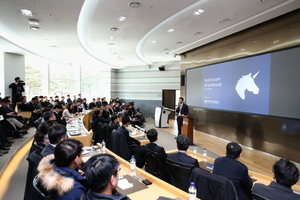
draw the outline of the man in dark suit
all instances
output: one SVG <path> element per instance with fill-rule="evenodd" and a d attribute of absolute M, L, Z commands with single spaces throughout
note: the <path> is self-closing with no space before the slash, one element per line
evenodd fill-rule
<path fill-rule="evenodd" d="M 50 143 L 44 148 L 40 154 L 43 157 L 54 153 L 55 146 L 61 141 L 67 138 L 67 130 L 65 126 L 58 124 L 56 124 L 49 128 L 48 135 L 49 141 Z"/>
<path fill-rule="evenodd" d="M 275 162 L 272 168 L 274 181 L 273 181 L 267 186 L 260 183 L 256 183 L 253 188 L 252 192 L 260 195 L 268 199 L 277 200 L 293 200 L 300 199 L 300 195 L 293 192 L 292 188 L 291 190 L 292 185 L 296 184 L 299 178 L 299 171 L 298 169 L 293 163 L 286 159 L 280 159 L 279 161 Z"/>
<path fill-rule="evenodd" d="M 189 146 L 190 142 L 190 140 L 187 136 L 183 135 L 179 135 L 176 140 L 177 144 L 177 146 L 178 152 L 176 153 L 168 154 L 168 158 L 172 160 L 177 162 L 184 163 L 188 164 L 193 165 L 196 167 L 199 167 L 199 163 L 198 163 L 197 159 L 191 157 L 187 155 L 187 150 Z"/>
<path fill-rule="evenodd" d="M 76 105 L 73 106 L 73 111 L 74 113 L 78 113 L 83 112 L 82 101 L 77 101 Z"/>
<path fill-rule="evenodd" d="M 151 150 L 157 153 L 160 159 L 161 163 L 165 163 L 167 156 L 167 155 L 163 147 L 158 146 L 157 142 L 158 140 L 158 134 L 156 130 L 152 128 L 153 129 L 148 130 L 147 133 L 147 137 L 150 142 L 144 146 Z"/>
<path fill-rule="evenodd" d="M 185 98 L 181 97 L 179 99 L 178 105 L 177 105 L 175 113 L 177 117 L 178 133 L 178 137 L 181 133 L 183 121 L 183 116 L 185 116 L 189 114 L 189 110 L 187 105 L 184 103 L 184 99 Z M 176 136 L 175 139 L 177 138 Z"/>
<path fill-rule="evenodd" d="M 61 105 L 58 104 L 54 106 L 53 109 L 54 114 L 56 118 L 56 122 L 62 125 L 66 126 L 67 122 L 65 120 L 60 114 L 62 112 L 62 108 L 63 109 Z M 71 121 L 70 119 L 69 121 Z"/>
<path fill-rule="evenodd" d="M 25 91 L 23 85 L 25 85 L 25 83 L 19 78 L 21 77 L 16 77 L 15 80 L 15 82 L 10 84 L 9 87 L 10 88 L 12 89 L 12 94 L 11 98 L 12 96 L 13 105 L 13 109 L 15 109 L 16 103 L 20 101 L 20 99 L 22 96 L 22 92 L 24 92 Z"/>
<path fill-rule="evenodd" d="M 129 146 L 134 144 L 133 139 L 132 141 L 129 135 L 129 131 L 127 129 L 130 124 L 130 118 L 128 116 L 124 116 L 122 119 L 122 126 L 121 126 L 116 130 L 121 132 L 125 135 L 126 141 L 128 145 Z"/>
<path fill-rule="evenodd" d="M 249 199 L 246 194 L 247 193 L 248 194 L 251 188 L 253 183 L 248 173 L 248 168 L 242 163 L 237 160 L 241 157 L 240 156 L 242 151 L 242 147 L 237 143 L 235 142 L 231 142 L 227 144 L 226 149 L 226 156 L 224 157 L 220 157 L 215 160 L 214 165 L 213 173 L 219 175 L 223 176 L 227 178 L 232 182 L 235 187 L 238 197 L 239 200 L 247 200 Z"/>
<path fill-rule="evenodd" d="M 112 115 L 111 118 L 111 122 L 109 124 L 109 128 L 111 133 L 113 131 L 111 130 L 116 130 L 120 127 L 119 122 L 119 118 L 118 120 L 117 115 Z"/>

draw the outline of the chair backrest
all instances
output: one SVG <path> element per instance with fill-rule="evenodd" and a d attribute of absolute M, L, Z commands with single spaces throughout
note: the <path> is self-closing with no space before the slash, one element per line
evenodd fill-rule
<path fill-rule="evenodd" d="M 130 150 L 128 145 L 126 141 L 125 135 L 121 132 L 116 130 L 113 130 L 112 134 L 111 134 L 109 142 L 109 146 L 110 150 L 121 157 L 126 160 L 129 160 L 130 158 Z"/>
<path fill-rule="evenodd" d="M 157 152 L 151 152 L 146 156 L 145 165 L 145 170 L 149 173 L 159 178 L 161 178 L 163 172 L 162 171 L 162 167 L 160 159 Z"/>
<path fill-rule="evenodd" d="M 203 200 L 238 200 L 237 194 L 235 188 L 230 180 L 229 180 L 225 177 L 210 173 L 199 168 L 196 168 L 192 171 L 189 182 L 194 182 L 197 189 L 197 197 Z"/>
<path fill-rule="evenodd" d="M 252 199 L 255 200 L 271 200 L 267 198 L 262 196 L 263 195 L 260 195 L 256 193 L 253 193 L 252 191 Z"/>
<path fill-rule="evenodd" d="M 45 190 L 41 184 L 39 179 L 38 176 L 37 174 L 33 180 L 33 185 L 36 191 L 42 196 L 44 200 L 51 200 L 53 199 L 53 195 L 52 197 L 51 194 Z"/>
<path fill-rule="evenodd" d="M 189 181 L 191 173 L 194 168 L 194 166 L 189 164 L 182 163 L 174 161 L 168 158 L 166 160 L 166 169 L 170 176 L 170 183 L 175 186 L 187 192 L 188 190 L 189 185 Z"/>
<path fill-rule="evenodd" d="M 102 140 L 105 140 L 105 142 L 107 142 L 106 139 L 107 131 L 107 124 L 100 122 L 99 122 L 96 127 L 96 129 L 94 133 L 94 145 L 95 145 L 100 142 L 101 144 Z"/>

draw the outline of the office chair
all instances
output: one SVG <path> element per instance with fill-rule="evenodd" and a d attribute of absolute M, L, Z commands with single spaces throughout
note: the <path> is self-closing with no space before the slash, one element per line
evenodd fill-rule
<path fill-rule="evenodd" d="M 145 171 L 146 171 L 151 174 L 159 178 L 161 178 L 162 175 L 161 162 L 157 153 L 158 152 L 151 152 L 146 156 L 145 165 Z"/>
<path fill-rule="evenodd" d="M 253 193 L 252 191 L 252 199 L 255 200 L 271 200 L 267 198 L 262 196 L 263 195 L 260 195 L 256 193 Z"/>
<path fill-rule="evenodd" d="M 51 193 L 46 191 L 41 184 L 39 179 L 38 176 L 37 174 L 33 180 L 33 185 L 36 191 L 42 196 L 44 200 L 52 200 L 54 196 L 55 195 L 51 195 Z"/>
<path fill-rule="evenodd" d="M 182 190 L 187 192 L 188 191 L 189 183 L 190 176 L 194 167 L 193 165 L 177 162 L 167 158 L 166 161 L 166 167 L 168 174 L 169 172 L 170 179 L 170 183 L 176 187 L 177 187 Z"/>

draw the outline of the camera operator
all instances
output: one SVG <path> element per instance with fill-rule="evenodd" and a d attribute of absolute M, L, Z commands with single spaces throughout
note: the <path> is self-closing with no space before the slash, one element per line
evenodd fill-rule
<path fill-rule="evenodd" d="M 12 96 L 13 109 L 15 109 L 16 103 L 20 101 L 20 99 L 22 96 L 22 92 L 24 92 L 25 91 L 23 85 L 25 85 L 24 81 L 21 80 L 20 77 L 16 77 L 15 80 L 15 82 L 10 84 L 9 87 L 10 88 L 12 88 L 12 94 L 11 98 Z"/>

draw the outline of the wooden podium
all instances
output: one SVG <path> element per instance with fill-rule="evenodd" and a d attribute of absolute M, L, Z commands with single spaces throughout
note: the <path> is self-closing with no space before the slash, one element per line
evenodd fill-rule
<path fill-rule="evenodd" d="M 194 144 L 193 139 L 193 133 L 194 119 L 190 118 L 186 116 L 183 116 L 182 132 L 182 134 L 187 136 L 190 140 L 190 145 L 193 145 Z"/>

